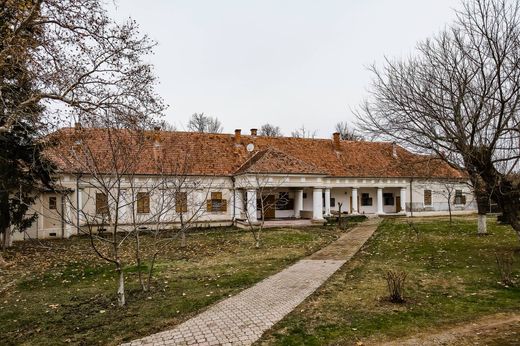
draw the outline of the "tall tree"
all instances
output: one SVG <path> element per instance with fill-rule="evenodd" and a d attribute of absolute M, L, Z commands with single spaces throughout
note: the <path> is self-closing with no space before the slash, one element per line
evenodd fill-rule
<path fill-rule="evenodd" d="M 283 136 L 283 135 L 279 126 L 272 125 L 272 124 L 267 123 L 263 125 L 262 125 L 260 129 L 260 134 L 261 136 L 272 137 L 279 137 Z"/>
<path fill-rule="evenodd" d="M 453 166 L 467 171 L 475 192 L 479 214 L 479 231 L 485 231 L 485 216 L 490 198 L 496 201 L 504 212 L 520 239 L 520 185 L 512 178 L 520 171 L 520 2 L 516 0 L 466 0 L 453 23 L 437 35 L 418 44 L 418 52 L 410 59 L 393 61 L 388 59 L 382 70 L 372 66 L 374 77 L 371 99 L 365 102 L 358 114 L 359 126 L 365 130 L 391 140 L 396 140 L 416 150 L 434 154 Z"/>
<path fill-rule="evenodd" d="M 346 140 L 353 141 L 362 140 L 363 138 L 361 135 L 357 134 L 355 130 L 349 126 L 346 122 L 341 121 L 341 122 L 336 123 L 335 127 L 335 131 L 339 133 L 342 140 Z"/>
<path fill-rule="evenodd" d="M 25 101 L 33 94 L 35 89 L 27 61 L 24 59 L 34 47 L 38 45 L 41 35 L 35 28 L 29 29 L 20 34 L 16 45 L 10 45 L 4 38 L 13 37 L 16 27 L 11 24 L 18 21 L 26 14 L 24 9 L 30 2 L 21 1 L 16 3 L 4 3 L 0 10 L 0 35 L 2 39 L 0 43 L 0 101 L 2 105 L 0 109 L 0 129 L 9 125 L 9 131 L 0 132 L 0 232 L 3 250 L 10 243 L 11 227 L 23 232 L 36 218 L 35 214 L 27 215 L 30 204 L 35 200 L 38 190 L 45 187 L 50 187 L 52 167 L 43 156 L 43 141 L 38 139 L 37 120 L 44 110 L 43 106 L 34 101 L 30 102 Z M 10 124 L 10 118 L 18 118 L 16 122 Z M 4 261 L 0 255 L 0 262 Z"/>
<path fill-rule="evenodd" d="M 188 123 L 188 129 L 193 132 L 212 133 L 221 133 L 223 130 L 223 128 L 220 121 L 215 117 L 208 116 L 203 113 L 194 113 L 190 119 Z"/>
<path fill-rule="evenodd" d="M 139 33 L 138 26 L 133 20 L 119 25 L 111 20 L 99 0 L 5 0 L 0 3 L 0 30 L 2 39 L 0 45 L 0 101 L 2 105 L 0 116 L 0 135 L 3 142 L 0 161 L 3 166 L 14 170 L 2 169 L 2 173 L 9 174 L 9 180 L 3 180 L 1 212 L 2 230 L 23 221 L 23 210 L 16 206 L 30 203 L 27 192 L 32 187 L 36 193 L 38 185 L 49 182 L 49 172 L 43 172 L 49 167 L 41 153 L 44 144 L 49 144 L 42 138 L 46 133 L 72 119 L 92 124 L 104 124 L 107 117 L 124 126 L 133 127 L 139 124 L 149 123 L 148 119 L 162 112 L 164 108 L 162 101 L 154 92 L 155 78 L 150 64 L 145 62 L 143 57 L 150 53 L 155 43 Z M 16 191 L 22 191 L 23 200 L 9 197 Z"/>

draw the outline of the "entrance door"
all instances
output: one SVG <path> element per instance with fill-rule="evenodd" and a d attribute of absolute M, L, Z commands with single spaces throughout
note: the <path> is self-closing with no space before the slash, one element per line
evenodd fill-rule
<path fill-rule="evenodd" d="M 267 219 L 274 219 L 275 217 L 275 204 L 276 200 L 274 195 L 270 195 L 264 198 L 264 213 L 265 211 L 264 218 Z"/>
<path fill-rule="evenodd" d="M 395 200 L 396 206 L 396 213 L 402 212 L 401 211 L 401 205 L 400 198 L 401 198 L 400 196 L 396 196 Z"/>

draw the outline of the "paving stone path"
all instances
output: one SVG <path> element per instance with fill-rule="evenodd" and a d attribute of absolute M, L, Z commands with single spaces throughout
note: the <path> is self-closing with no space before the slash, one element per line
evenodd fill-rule
<path fill-rule="evenodd" d="M 217 303 L 205 311 L 170 330 L 151 335 L 124 345 L 128 345 L 250 345 L 260 338 L 262 334 L 283 318 L 319 287 L 348 260 L 353 256 L 370 237 L 376 229 L 380 219 L 371 219 L 359 225 L 341 237 L 335 242 L 324 248 L 307 258 L 266 279 L 234 296 Z"/>

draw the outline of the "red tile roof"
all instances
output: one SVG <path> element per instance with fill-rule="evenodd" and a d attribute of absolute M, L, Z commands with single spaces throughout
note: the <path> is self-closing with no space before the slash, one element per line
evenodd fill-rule
<path fill-rule="evenodd" d="M 394 144 L 386 142 L 348 141 L 341 141 L 339 149 L 335 147 L 332 139 L 311 139 L 280 137 L 242 136 L 238 144 L 233 134 L 212 134 L 184 132 L 148 131 L 141 134 L 131 133 L 125 130 L 110 130 L 95 128 L 76 130 L 72 128 L 63 128 L 50 136 L 56 145 L 49 148 L 48 154 L 62 171 L 67 172 L 85 171 L 86 156 L 75 154 L 75 145 L 79 148 L 86 147 L 90 149 L 99 171 L 109 172 L 115 167 L 132 165 L 133 172 L 137 174 L 182 173 L 197 175 L 231 176 L 238 173 L 318 174 L 323 174 L 336 177 L 411 177 L 464 178 L 464 173 L 453 168 L 438 159 L 423 155 L 414 154 L 399 146 L 395 147 L 397 155 L 393 155 Z M 115 138 L 125 144 L 121 146 L 118 156 L 123 157 L 120 162 L 114 162 L 110 144 Z M 250 152 L 245 147 L 251 143 L 255 148 Z M 77 145 L 78 140 L 87 145 Z"/>

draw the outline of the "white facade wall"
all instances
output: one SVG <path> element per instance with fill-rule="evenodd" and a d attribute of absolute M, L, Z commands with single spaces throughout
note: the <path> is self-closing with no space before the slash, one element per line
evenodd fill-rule
<path fill-rule="evenodd" d="M 453 191 L 461 189 L 466 197 L 466 205 L 451 205 L 453 211 L 466 212 L 476 211 L 476 206 L 470 187 L 465 183 L 449 183 L 439 180 L 413 180 L 410 191 L 410 179 L 398 178 L 329 178 L 321 176 L 278 176 L 264 177 L 260 180 L 245 176 L 236 177 L 235 186 L 231 177 L 190 177 L 189 181 L 197 186 L 188 190 L 188 212 L 182 214 L 187 217 L 197 214 L 196 226 L 204 227 L 208 226 L 231 225 L 235 219 L 244 219 L 244 203 L 245 189 L 254 189 L 254 184 L 260 182 L 270 189 L 263 189 L 278 197 L 279 192 L 287 192 L 290 199 L 294 199 L 298 190 L 303 191 L 304 197 L 302 201 L 303 208 L 301 214 L 301 218 L 311 218 L 313 211 L 313 189 L 330 189 L 330 197 L 334 200 L 329 207 L 333 213 L 339 211 L 339 202 L 343 203 L 342 212 L 351 213 L 351 200 L 353 188 L 357 188 L 359 214 L 377 214 L 377 187 L 383 187 L 383 193 L 393 193 L 393 205 L 383 205 L 383 213 L 395 213 L 398 209 L 398 200 L 404 188 L 406 211 L 409 215 L 412 207 L 415 214 L 422 214 L 444 212 L 448 211 L 448 202 L 446 192 L 448 185 Z M 48 210 L 48 197 L 55 196 L 57 200 L 57 208 L 61 213 L 61 196 L 57 194 L 42 194 L 31 209 L 31 213 L 36 212 L 41 216 L 25 233 L 16 233 L 13 240 L 21 240 L 29 238 L 58 238 L 78 234 L 77 220 L 78 200 L 80 207 L 80 226 L 84 231 L 87 219 L 95 220 L 95 194 L 100 191 L 94 187 L 96 182 L 83 179 L 77 183 L 74 176 L 63 175 L 60 179 L 61 186 L 69 190 L 64 200 L 63 219 L 61 214 Z M 140 191 L 145 192 L 150 190 L 150 214 L 135 214 L 137 224 L 147 225 L 160 223 L 165 228 L 175 227 L 180 220 L 180 216 L 171 200 L 169 209 L 164 207 L 164 195 L 171 195 L 171 190 L 164 193 L 157 187 L 158 181 L 154 176 L 135 177 L 134 182 L 124 181 L 122 185 L 122 195 L 119 200 L 119 221 L 124 229 L 132 226 L 132 208 L 128 201 L 135 201 L 135 194 Z M 227 203 L 227 210 L 223 212 L 207 212 L 206 200 L 211 198 L 211 192 L 220 192 Z M 295 210 L 275 210 L 275 218 L 295 218 Z M 424 190 L 432 190 L 432 202 L 430 206 L 424 205 Z M 363 205 L 362 198 L 364 193 L 368 193 L 373 205 Z M 112 207 L 116 205 L 115 200 L 111 199 L 109 203 Z M 257 219 L 261 215 L 257 211 Z M 79 194 L 76 192 L 79 185 Z"/>

